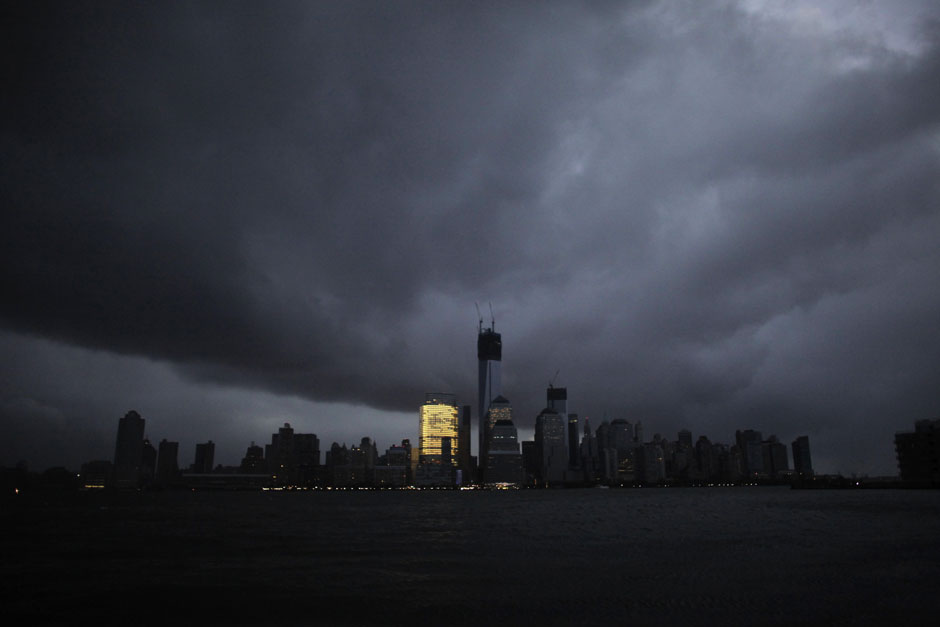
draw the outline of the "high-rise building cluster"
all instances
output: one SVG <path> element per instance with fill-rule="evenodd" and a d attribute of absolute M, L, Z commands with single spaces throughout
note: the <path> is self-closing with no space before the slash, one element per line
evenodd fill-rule
<path fill-rule="evenodd" d="M 623 419 L 604 420 L 592 430 L 589 419 L 569 411 L 568 388 L 547 385 L 545 406 L 535 418 L 534 440 L 520 442 L 512 405 L 501 389 L 502 338 L 493 324 L 485 328 L 481 318 L 478 339 L 477 457 L 471 454 L 471 405 L 461 405 L 454 393 L 428 392 L 418 410 L 418 435 L 416 448 L 407 438 L 381 452 L 371 437 L 363 437 L 357 445 L 331 444 L 321 465 L 320 442 L 314 433 L 298 433 L 286 422 L 264 447 L 251 442 L 238 468 L 214 467 L 215 444 L 211 441 L 196 444 L 194 462 L 185 470 L 179 469 L 179 443 L 162 440 L 156 450 L 145 436 L 145 420 L 134 410 L 120 419 L 113 464 L 100 461 L 87 463 L 81 472 L 87 487 L 113 485 L 122 488 L 214 487 L 219 488 L 258 487 L 448 487 L 463 486 L 510 487 L 547 487 L 597 485 L 716 484 L 751 482 L 782 482 L 794 477 L 813 477 L 808 436 L 800 436 L 791 444 L 793 464 L 791 469 L 787 446 L 772 435 L 766 438 L 753 429 L 738 430 L 732 444 L 714 443 L 702 435 L 696 441 L 689 430 L 681 430 L 673 441 L 656 434 L 647 441 L 642 422 Z M 904 444 L 905 459 L 914 458 L 907 451 L 926 449 L 920 444 Z M 928 431 L 918 423 L 918 434 Z"/>

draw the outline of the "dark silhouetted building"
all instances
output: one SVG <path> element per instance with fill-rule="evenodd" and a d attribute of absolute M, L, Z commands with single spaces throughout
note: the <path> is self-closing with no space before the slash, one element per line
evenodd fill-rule
<path fill-rule="evenodd" d="M 82 465 L 80 473 L 80 488 L 86 490 L 103 489 L 111 486 L 113 471 L 113 463 L 107 460 L 93 460 Z"/>
<path fill-rule="evenodd" d="M 157 461 L 157 451 L 146 437 L 143 442 L 142 451 L 140 481 L 141 487 L 148 487 L 153 484 L 154 480 Z"/>
<path fill-rule="evenodd" d="M 410 470 L 410 451 L 403 446 L 393 445 L 386 450 L 384 455 L 379 458 L 374 468 L 374 485 L 381 487 L 403 487 L 408 485 Z"/>
<path fill-rule="evenodd" d="M 583 429 L 583 435 L 580 446 L 580 454 L 584 481 L 591 483 L 595 482 L 599 477 L 599 456 L 597 444 L 597 440 L 591 431 L 588 417 L 585 417 Z"/>
<path fill-rule="evenodd" d="M 624 419 L 615 419 L 608 424 L 608 448 L 616 450 L 616 481 L 620 482 L 629 483 L 639 478 L 640 471 L 636 466 L 635 458 L 637 450 L 643 443 L 636 440 L 633 427 L 630 422 Z"/>
<path fill-rule="evenodd" d="M 518 440 L 517 431 L 511 419 L 499 419 L 492 427 L 490 431 L 489 444 L 486 465 L 486 483 L 492 485 L 498 484 L 520 486 L 524 480 L 523 460 Z"/>
<path fill-rule="evenodd" d="M 741 455 L 741 472 L 747 478 L 752 479 L 765 472 L 763 460 L 762 436 L 760 432 L 748 429 L 736 431 L 736 443 Z"/>
<path fill-rule="evenodd" d="M 507 420 L 512 421 L 512 409 L 510 401 L 501 395 L 494 397 L 490 402 L 489 407 L 484 419 L 483 429 L 484 433 L 482 453 L 480 459 L 481 483 L 490 483 L 489 478 L 486 477 L 487 456 L 489 452 L 489 442 L 494 425 L 501 420 Z"/>
<path fill-rule="evenodd" d="M 665 461 L 663 449 L 661 444 L 655 441 L 638 446 L 635 450 L 636 457 L 635 462 L 635 469 L 636 479 L 641 482 L 649 484 L 658 484 L 663 482 L 665 478 Z"/>
<path fill-rule="evenodd" d="M 940 419 L 933 420 L 921 420 L 916 422 L 914 432 L 900 432 L 895 434 L 895 447 L 897 455 L 900 477 L 902 481 L 935 486 L 940 484 Z"/>
<path fill-rule="evenodd" d="M 792 442 L 791 446 L 794 470 L 799 476 L 810 477 L 814 475 L 811 459 L 809 440 L 808 436 L 799 436 Z"/>
<path fill-rule="evenodd" d="M 195 458 L 192 468 L 192 473 L 211 473 L 214 467 L 214 453 L 215 445 L 211 440 L 205 443 L 196 443 Z"/>
<path fill-rule="evenodd" d="M 138 488 L 140 485 L 143 460 L 143 452 L 145 421 L 136 411 L 130 410 L 119 422 L 114 461 L 115 486 L 119 488 Z"/>
<path fill-rule="evenodd" d="M 481 318 L 477 344 L 478 350 L 478 456 L 481 475 L 480 480 L 485 472 L 487 426 L 487 416 L 492 400 L 501 395 L 501 356 L 502 352 L 501 335 L 494 330 L 495 323 L 491 324 L 490 328 L 484 329 Z"/>
<path fill-rule="evenodd" d="M 180 472 L 178 464 L 178 450 L 179 446 L 178 442 L 173 442 L 163 439 L 158 446 L 158 453 L 156 475 L 156 483 L 161 486 L 165 487 L 177 485 L 180 479 Z"/>
<path fill-rule="evenodd" d="M 771 435 L 767 440 L 762 442 L 762 460 L 764 471 L 770 478 L 777 478 L 789 470 L 787 449 L 785 444 L 781 443 L 775 435 Z"/>
<path fill-rule="evenodd" d="M 271 444 L 266 445 L 264 456 L 267 462 L 268 471 L 272 476 L 272 481 L 275 486 L 310 486 L 316 483 L 320 457 L 319 440 L 315 434 L 303 434 L 295 433 L 288 422 L 276 434 L 272 434 Z"/>
<path fill-rule="evenodd" d="M 250 445 L 247 449 L 245 457 L 241 460 L 240 471 L 247 474 L 253 474 L 265 472 L 266 468 L 264 457 L 264 451 L 262 447 L 257 445 L 252 441 Z"/>
<path fill-rule="evenodd" d="M 471 450 L 471 405 L 463 405 L 460 411 L 458 429 L 457 462 L 459 476 L 458 483 L 463 484 L 468 484 L 472 482 L 475 471 L 472 461 Z"/>
<path fill-rule="evenodd" d="M 556 485 L 564 483 L 567 466 L 567 439 L 566 426 L 561 417 L 554 409 L 546 408 L 536 417 L 535 432 L 535 439 L 536 453 L 539 463 L 539 484 L 543 486 Z"/>

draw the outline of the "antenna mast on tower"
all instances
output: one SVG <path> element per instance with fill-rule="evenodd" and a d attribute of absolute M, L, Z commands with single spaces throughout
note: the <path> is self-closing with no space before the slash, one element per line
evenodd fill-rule
<path fill-rule="evenodd" d="M 482 329 L 483 319 L 478 305 L 475 301 L 475 306 L 477 310 L 478 314 L 479 322 L 479 330 L 482 334 Z"/>

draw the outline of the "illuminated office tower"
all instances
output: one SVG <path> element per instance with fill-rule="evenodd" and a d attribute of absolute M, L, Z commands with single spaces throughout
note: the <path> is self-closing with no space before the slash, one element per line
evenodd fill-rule
<path fill-rule="evenodd" d="M 453 466 L 461 457 L 459 432 L 460 428 L 459 412 L 456 398 L 453 394 L 427 393 L 424 405 L 420 408 L 419 441 L 418 452 L 419 460 L 434 460 L 443 461 L 445 452 Z"/>
<path fill-rule="evenodd" d="M 492 401 L 501 394 L 501 354 L 502 350 L 501 335 L 494 331 L 495 321 L 490 328 L 484 329 L 481 318 L 478 340 L 478 462 L 482 476 L 485 471 L 487 426 L 486 417 Z"/>
<path fill-rule="evenodd" d="M 139 486 L 143 454 L 145 420 L 136 411 L 131 410 L 120 420 L 117 437 L 114 462 L 115 484 L 118 488 L 135 488 Z"/>

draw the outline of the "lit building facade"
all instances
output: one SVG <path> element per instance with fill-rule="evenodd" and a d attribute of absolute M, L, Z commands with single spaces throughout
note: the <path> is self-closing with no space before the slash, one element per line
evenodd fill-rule
<path fill-rule="evenodd" d="M 438 459 L 443 461 L 445 456 L 450 464 L 455 465 L 461 456 L 460 415 L 456 398 L 453 394 L 428 393 L 419 413 L 419 461 L 423 458 L 428 460 Z"/>

